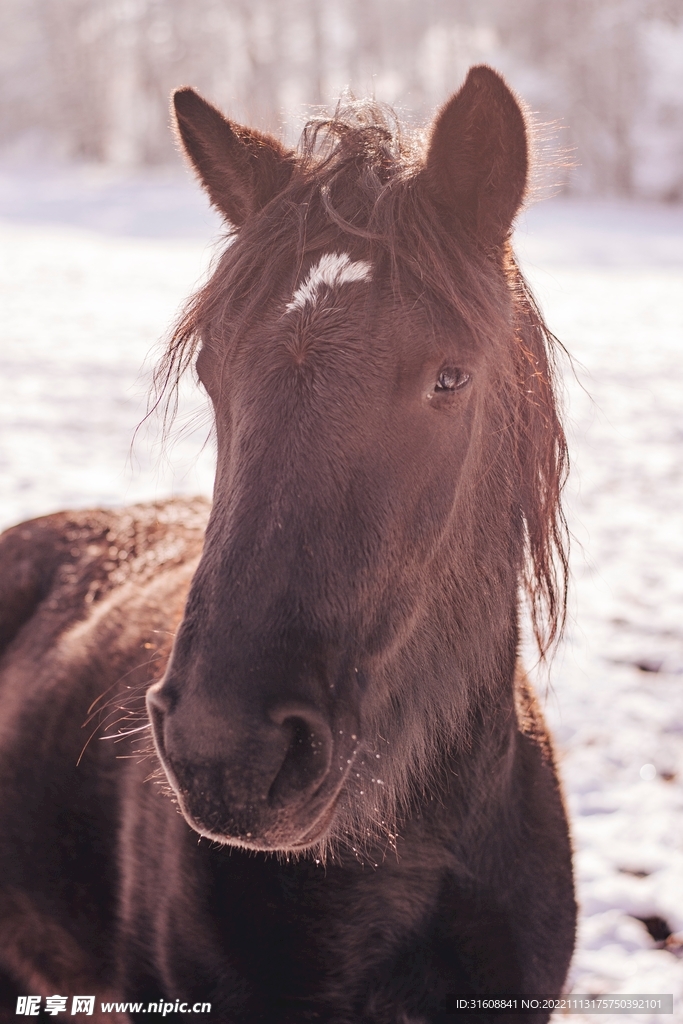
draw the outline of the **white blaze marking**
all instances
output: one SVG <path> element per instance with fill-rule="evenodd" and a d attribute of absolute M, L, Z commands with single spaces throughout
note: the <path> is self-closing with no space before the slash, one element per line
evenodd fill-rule
<path fill-rule="evenodd" d="M 303 309 L 307 304 L 314 305 L 318 301 L 320 290 L 323 286 L 333 288 L 343 284 L 371 280 L 372 274 L 371 264 L 365 261 L 352 261 L 346 253 L 327 253 L 322 256 L 316 265 L 311 268 L 305 280 L 296 290 L 291 301 L 287 305 L 285 309 L 289 312 Z"/>

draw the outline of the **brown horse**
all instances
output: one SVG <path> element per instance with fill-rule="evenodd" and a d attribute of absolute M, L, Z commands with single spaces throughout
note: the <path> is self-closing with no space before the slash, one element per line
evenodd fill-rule
<path fill-rule="evenodd" d="M 174 96 L 179 136 L 213 203 L 235 230 L 216 271 L 182 317 L 158 377 L 170 402 L 180 373 L 193 363 L 214 407 L 218 457 L 213 508 L 198 501 L 53 516 L 11 529 L 2 540 L 0 755 L 0 956 L 6 993 L 97 993 L 99 1020 L 150 1020 L 157 1002 L 183 1019 L 181 1003 L 212 1003 L 211 1018 L 227 1024 L 440 1024 L 465 997 L 561 993 L 573 947 L 575 914 L 567 823 L 546 730 L 518 661 L 520 603 L 526 599 L 543 650 L 562 627 L 567 563 L 559 498 L 567 457 L 553 392 L 553 342 L 510 253 L 509 234 L 527 183 L 527 130 L 519 105 L 498 74 L 478 66 L 439 114 L 425 145 L 405 136 L 383 108 L 359 103 L 307 128 L 298 156 L 268 136 L 233 124 L 189 88 Z M 84 746 L 88 710 L 104 730 Z M 138 1009 L 101 1009 L 113 997 L 140 1002 Z"/>

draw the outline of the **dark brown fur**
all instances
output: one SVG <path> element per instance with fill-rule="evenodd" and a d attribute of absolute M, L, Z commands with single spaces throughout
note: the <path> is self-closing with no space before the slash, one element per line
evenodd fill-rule
<path fill-rule="evenodd" d="M 207 286 L 191 302 L 158 373 L 159 399 L 173 407 L 175 382 L 193 360 L 215 407 L 218 458 L 214 500 L 198 565 L 205 510 L 188 503 L 51 517 L 15 528 L 3 537 L 0 756 L 1 876 L 6 925 L 0 928 L 0 960 L 10 986 L 35 984 L 46 994 L 85 985 L 129 999 L 211 1000 L 216 1020 L 241 1024 L 444 1024 L 458 994 L 560 993 L 573 947 L 575 912 L 567 825 L 545 725 L 517 660 L 519 605 L 525 592 L 542 651 L 562 629 L 567 565 L 560 500 L 567 450 L 555 407 L 551 337 L 512 257 L 508 237 L 527 179 L 526 128 L 516 100 L 494 71 L 478 67 L 438 117 L 426 149 L 406 137 L 380 107 L 359 104 L 307 129 L 299 157 L 267 137 L 232 124 L 189 89 L 175 95 L 180 138 L 213 202 L 238 229 Z M 325 253 L 371 268 L 368 279 L 319 288 L 316 302 L 287 305 Z"/>

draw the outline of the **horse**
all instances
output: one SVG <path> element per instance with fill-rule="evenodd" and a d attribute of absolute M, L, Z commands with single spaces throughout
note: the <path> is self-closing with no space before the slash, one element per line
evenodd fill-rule
<path fill-rule="evenodd" d="M 503 79 L 488 66 L 476 66 L 422 136 L 404 130 L 388 107 L 356 100 L 307 125 L 297 152 L 268 134 L 233 123 L 189 87 L 174 93 L 177 137 L 230 234 L 210 278 L 184 308 L 157 374 L 157 400 L 171 410 L 181 375 L 193 367 L 213 406 L 217 460 L 213 502 L 177 500 L 124 509 L 58 513 L 12 528 L 3 536 L 0 587 L 0 963 L 5 994 L 97 993 L 94 1020 L 135 1022 L 204 1012 L 223 1024 L 443 1024 L 458 1012 L 464 1020 L 549 1020 L 524 1010 L 520 997 L 561 994 L 573 950 L 576 917 L 568 827 L 551 741 L 518 653 L 525 614 L 545 656 L 561 630 L 566 606 L 567 548 L 561 497 L 568 456 L 556 400 L 556 344 L 513 257 L 510 231 L 528 190 L 528 129 L 523 109 Z"/>

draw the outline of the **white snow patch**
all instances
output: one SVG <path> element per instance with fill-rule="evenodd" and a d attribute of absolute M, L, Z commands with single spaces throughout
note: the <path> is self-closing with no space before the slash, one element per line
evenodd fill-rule
<path fill-rule="evenodd" d="M 304 309 L 306 305 L 315 305 L 318 300 L 321 289 L 325 286 L 330 289 L 338 287 L 342 284 L 372 280 L 372 265 L 366 261 L 352 261 L 347 253 L 329 253 L 323 255 L 318 262 L 310 270 L 305 280 L 296 290 L 291 301 L 285 306 L 288 312 Z"/>

